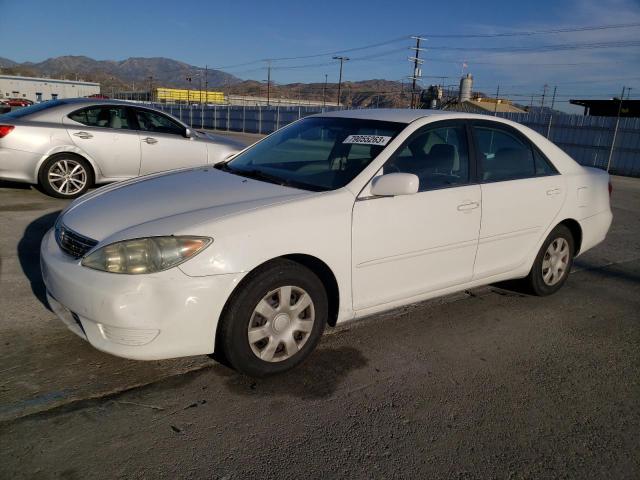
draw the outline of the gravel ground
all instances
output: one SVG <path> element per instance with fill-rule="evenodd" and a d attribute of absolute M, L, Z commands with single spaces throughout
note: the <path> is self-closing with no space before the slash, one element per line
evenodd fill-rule
<path fill-rule="evenodd" d="M 256 381 L 239 375 L 203 357 L 167 362 L 129 362 L 98 353 L 63 329 L 40 301 L 35 263 L 26 260 L 44 229 L 42 216 L 61 207 L 38 192 L 9 185 L 0 188 L 1 256 L 0 300 L 2 304 L 0 392 L 0 478 L 63 479 L 108 478 L 259 478 L 638 478 L 640 474 L 640 288 L 640 179 L 614 178 L 614 225 L 607 241 L 579 259 L 565 289 L 550 298 L 529 297 L 512 290 L 491 287 L 415 305 L 347 325 L 324 337 L 317 351 L 300 368 L 284 376 Z"/>

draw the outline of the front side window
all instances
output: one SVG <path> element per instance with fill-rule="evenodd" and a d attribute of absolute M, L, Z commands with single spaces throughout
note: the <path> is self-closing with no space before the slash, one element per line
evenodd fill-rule
<path fill-rule="evenodd" d="M 383 173 L 409 173 L 417 175 L 419 179 L 419 191 L 423 191 L 465 184 L 469 182 L 469 157 L 466 130 L 462 124 L 452 126 L 427 128 L 423 131 L 414 135 L 384 166 Z"/>
<path fill-rule="evenodd" d="M 304 119 L 280 130 L 237 156 L 230 162 L 217 167 L 241 175 L 299 188 L 318 191 L 338 189 L 346 185 L 362 171 L 407 124 L 370 120 L 324 117 L 313 117 Z"/>
<path fill-rule="evenodd" d="M 99 106 L 82 109 L 71 113 L 67 116 L 72 120 L 87 126 L 120 129 L 131 129 L 126 107 L 116 106 Z"/>
<path fill-rule="evenodd" d="M 139 109 L 135 109 L 135 114 L 140 130 L 148 132 L 171 134 L 183 136 L 185 132 L 185 128 L 165 115 L 146 110 Z"/>
<path fill-rule="evenodd" d="M 481 157 L 481 177 L 483 181 L 491 182 L 502 181 L 534 177 L 536 173 L 532 146 L 515 135 L 502 129 L 476 126 L 474 130 Z"/>

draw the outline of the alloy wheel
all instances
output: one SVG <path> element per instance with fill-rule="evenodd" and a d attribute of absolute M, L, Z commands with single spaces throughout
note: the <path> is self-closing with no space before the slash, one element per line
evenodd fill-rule
<path fill-rule="evenodd" d="M 60 159 L 52 165 L 48 172 L 48 181 L 52 188 L 57 192 L 64 195 L 73 195 L 83 190 L 87 183 L 87 173 L 84 166 L 75 160 L 69 159 Z"/>

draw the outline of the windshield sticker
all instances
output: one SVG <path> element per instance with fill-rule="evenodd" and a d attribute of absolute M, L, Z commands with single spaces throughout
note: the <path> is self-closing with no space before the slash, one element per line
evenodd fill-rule
<path fill-rule="evenodd" d="M 357 144 L 372 145 L 385 146 L 390 141 L 392 137 L 388 136 L 374 135 L 349 135 L 343 142 L 343 144 Z"/>

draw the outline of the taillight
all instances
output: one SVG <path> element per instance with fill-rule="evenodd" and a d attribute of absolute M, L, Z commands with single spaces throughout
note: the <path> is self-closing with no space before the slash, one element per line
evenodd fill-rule
<path fill-rule="evenodd" d="M 609 195 L 611 198 L 612 191 L 613 189 L 611 181 L 609 181 L 608 184 L 608 189 Z"/>
<path fill-rule="evenodd" d="M 2 138 L 9 134 L 15 127 L 11 125 L 0 125 L 0 138 Z"/>

